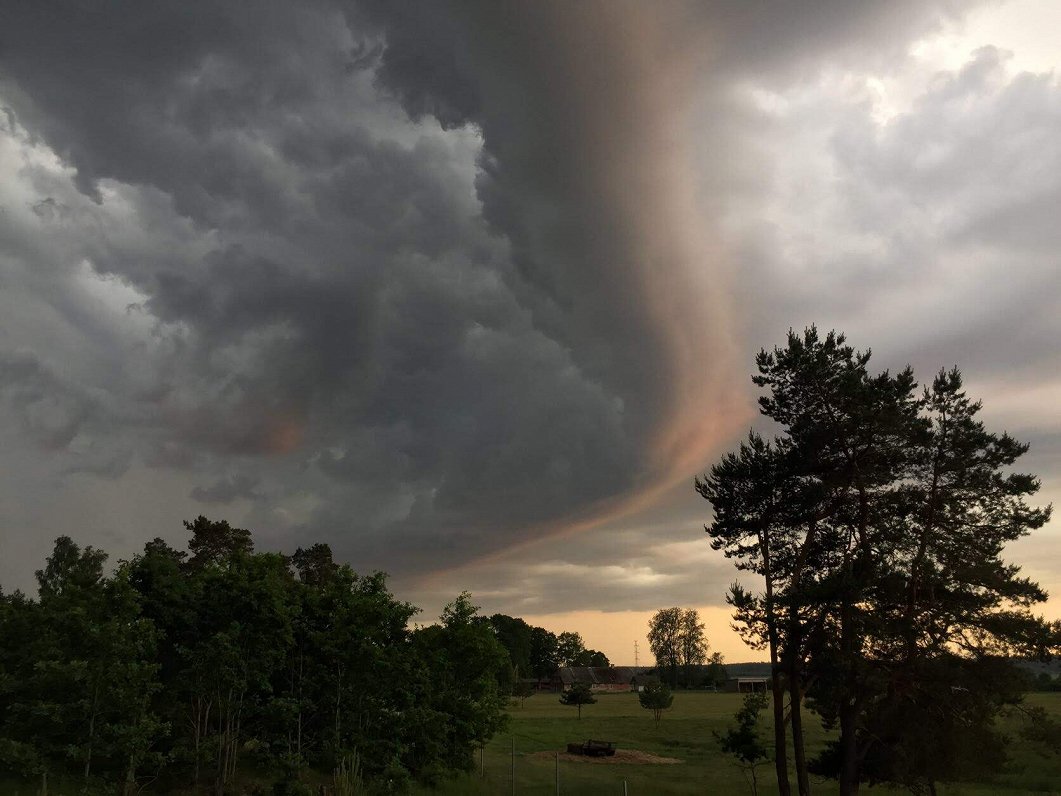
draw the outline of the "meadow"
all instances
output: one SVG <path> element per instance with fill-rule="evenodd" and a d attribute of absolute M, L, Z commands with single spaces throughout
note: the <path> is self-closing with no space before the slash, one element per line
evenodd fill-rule
<path fill-rule="evenodd" d="M 562 706 L 556 694 L 539 694 L 527 699 L 524 706 L 511 705 L 509 728 L 486 745 L 478 772 L 448 782 L 438 791 L 419 791 L 461 795 L 512 793 L 513 763 L 515 772 L 515 793 L 523 796 L 555 794 L 558 768 L 561 794 L 649 796 L 661 794 L 751 794 L 747 778 L 735 764 L 719 751 L 713 732 L 725 729 L 741 702 L 737 694 L 698 692 L 677 692 L 672 709 L 655 725 L 648 710 L 641 709 L 635 694 L 598 695 L 598 703 L 583 707 L 581 720 L 576 718 L 576 708 Z M 940 794 L 971 796 L 1061 793 L 1061 749 L 1047 755 L 1017 737 L 1013 742 L 1010 765 L 991 782 L 954 784 L 938 788 Z M 653 764 L 576 762 L 561 755 L 558 766 L 555 752 L 563 752 L 567 744 L 590 738 L 615 741 L 620 750 L 635 750 L 682 761 L 674 764 Z M 1061 694 L 1057 693 L 1029 694 L 1025 703 L 1045 707 L 1054 717 L 1061 717 Z M 829 738 L 815 719 L 808 722 L 808 753 L 815 754 Z M 760 794 L 777 794 L 771 762 L 758 768 Z M 814 793 L 830 794 L 839 792 L 835 782 L 814 781 Z M 876 786 L 863 792 L 889 794 L 906 792 Z M 1020 719 L 1013 717 L 1006 720 L 1006 728 L 1016 735 Z M 764 735 L 770 738 L 770 716 L 763 712 Z"/>

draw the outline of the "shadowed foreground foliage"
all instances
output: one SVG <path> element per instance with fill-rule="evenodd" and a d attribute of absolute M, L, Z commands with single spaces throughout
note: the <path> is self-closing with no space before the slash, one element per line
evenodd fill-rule
<path fill-rule="evenodd" d="M 416 608 L 391 596 L 381 573 L 363 576 L 335 563 L 326 544 L 293 554 L 254 553 L 249 532 L 201 517 L 185 525 L 192 533 L 190 557 L 156 538 L 141 554 L 105 575 L 105 553 L 62 537 L 38 576 L 39 599 L 0 594 L 0 766 L 5 774 L 37 782 L 44 773 L 87 792 L 229 792 L 245 769 L 276 773 L 288 792 L 298 792 L 303 775 L 345 769 L 356 759 L 359 777 L 375 789 L 398 792 L 414 781 L 430 784 L 473 766 L 473 752 L 504 725 L 509 656 L 464 593 L 446 608 L 438 625 L 409 630 Z"/>

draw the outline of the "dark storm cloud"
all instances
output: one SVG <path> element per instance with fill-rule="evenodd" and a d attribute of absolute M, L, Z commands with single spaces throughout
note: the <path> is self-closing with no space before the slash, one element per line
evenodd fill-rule
<path fill-rule="evenodd" d="M 780 315 L 795 326 L 818 318 L 817 282 L 781 279 L 771 224 L 756 226 L 737 257 L 725 253 L 723 218 L 768 200 L 772 182 L 760 150 L 785 151 L 785 130 L 740 104 L 737 88 L 757 81 L 779 92 L 814 81 L 825 64 L 886 64 L 953 10 L 951 4 L 823 2 L 797 4 L 401 3 L 120 4 L 4 4 L 0 18 L 0 169 L 12 178 L 0 187 L 0 392 L 24 436 L 52 453 L 58 471 L 87 471 L 120 479 L 173 478 L 167 501 L 189 517 L 206 507 L 254 530 L 263 544 L 286 548 L 321 539 L 356 566 L 413 575 L 436 571 L 626 509 L 623 504 L 690 473 L 739 427 L 748 354 Z M 501 562 L 482 586 L 559 595 L 549 606 L 591 606 L 635 588 L 637 607 L 696 601 L 704 570 L 721 583 L 724 570 L 676 549 L 684 531 L 654 529 L 622 538 L 620 549 L 597 535 L 543 559 L 525 579 Z M 955 108 L 978 90 L 972 72 L 937 93 L 877 148 L 866 143 L 858 112 L 834 136 L 848 212 L 868 228 L 894 208 L 864 184 L 884 180 L 924 202 L 938 201 L 923 173 L 902 167 L 936 131 L 963 123 Z M 953 245 L 1048 245 L 1053 227 L 1041 205 L 1014 202 L 948 229 Z M 930 244 L 908 239 L 873 267 L 838 280 L 840 301 L 863 301 L 859 280 L 888 281 L 887 267 Z M 1054 94 L 1032 81 L 1005 95 L 1025 110 Z M 1025 317 L 1049 317 L 1044 297 Z M 750 297 L 736 308 L 730 290 Z"/>
<path fill-rule="evenodd" d="M 253 16 L 226 6 L 157 5 L 150 9 L 6 7 L 0 20 L 0 93 L 12 112 L 9 133 L 27 147 L 44 145 L 72 167 L 76 196 L 55 168 L 39 164 L 21 174 L 27 209 L 4 235 L 13 278 L 25 286 L 39 261 L 56 270 L 52 281 L 25 289 L 80 333 L 79 346 L 96 349 L 98 373 L 81 373 L 68 350 L 41 351 L 41 359 L 70 374 L 71 387 L 63 389 L 44 366 L 12 360 L 13 406 L 34 438 L 88 469 L 100 468 L 73 453 L 80 428 L 93 416 L 106 414 L 115 433 L 94 444 L 151 467 L 192 468 L 206 481 L 191 490 L 195 501 L 224 504 L 241 497 L 254 501 L 264 537 L 289 546 L 309 537 L 325 539 L 360 566 L 404 570 L 429 567 L 507 545 L 514 533 L 623 490 L 643 468 L 639 439 L 652 418 L 630 411 L 620 387 L 586 365 L 582 349 L 594 342 L 543 327 L 528 305 L 545 300 L 512 269 L 508 242 L 484 224 L 472 180 L 479 139 L 471 129 L 444 135 L 430 118 L 418 125 L 371 87 L 383 33 L 380 28 L 351 29 L 334 6 L 265 4 Z M 146 319 L 142 329 L 106 330 L 71 285 L 78 279 L 94 290 L 131 293 L 130 310 Z M 399 548 L 420 546 L 443 538 L 432 560 L 412 560 Z M 225 475 L 242 462 L 260 462 L 261 477 Z M 44 246 L 31 243 L 43 230 L 52 237 Z"/>
<path fill-rule="evenodd" d="M 210 504 L 228 504 L 240 498 L 252 500 L 258 497 L 256 488 L 260 482 L 259 478 L 250 474 L 240 473 L 220 479 L 207 486 L 197 486 L 192 489 L 190 496 L 200 502 Z"/>
<path fill-rule="evenodd" d="M 84 421 L 96 412 L 92 399 L 77 388 L 67 384 L 50 371 L 30 352 L 5 352 L 0 355 L 0 396 L 4 397 L 26 432 L 42 446 L 49 449 L 66 448 L 78 434 Z"/>

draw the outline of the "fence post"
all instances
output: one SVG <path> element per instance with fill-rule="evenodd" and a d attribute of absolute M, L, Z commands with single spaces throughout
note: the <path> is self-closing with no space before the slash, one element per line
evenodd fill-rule
<path fill-rule="evenodd" d="M 559 754 L 557 751 L 555 754 L 555 790 L 556 796 L 559 796 L 560 792 L 560 782 L 559 759 Z"/>
<path fill-rule="evenodd" d="M 516 791 L 515 768 L 515 741 L 513 736 L 511 742 L 511 763 L 510 767 L 511 779 L 511 792 L 513 796 L 515 796 Z"/>
<path fill-rule="evenodd" d="M 627 782 L 624 778 L 623 783 L 623 796 L 628 796 L 628 791 Z"/>

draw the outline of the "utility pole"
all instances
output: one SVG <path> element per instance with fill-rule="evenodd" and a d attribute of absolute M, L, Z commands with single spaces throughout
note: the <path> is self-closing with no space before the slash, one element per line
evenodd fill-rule
<path fill-rule="evenodd" d="M 639 673 L 639 643 L 636 639 L 634 642 L 635 652 L 635 674 Z"/>

